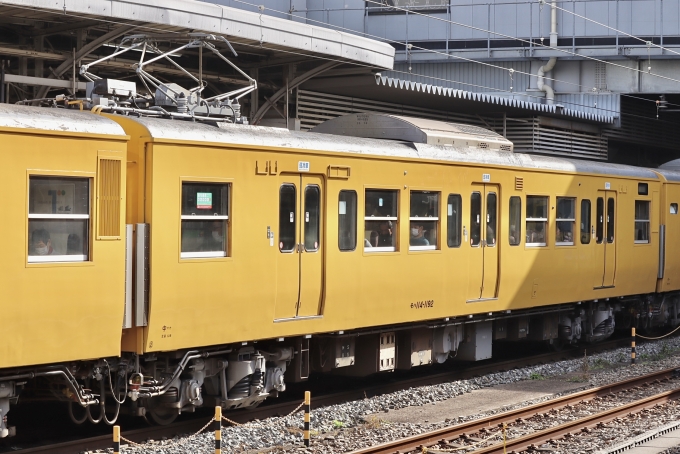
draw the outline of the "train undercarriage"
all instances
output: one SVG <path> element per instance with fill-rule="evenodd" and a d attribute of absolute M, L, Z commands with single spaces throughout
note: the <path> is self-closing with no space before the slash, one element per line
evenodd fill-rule
<path fill-rule="evenodd" d="M 121 413 L 144 417 L 157 424 L 169 424 L 182 412 L 193 412 L 197 407 L 218 405 L 227 410 L 256 407 L 268 397 L 273 397 L 286 390 L 286 383 L 305 381 L 311 374 L 320 373 L 354 376 L 365 376 L 449 361 L 477 361 L 491 358 L 493 342 L 545 341 L 558 347 L 570 344 L 599 342 L 609 337 L 616 331 L 633 328 L 650 333 L 680 325 L 680 293 L 644 295 L 589 301 L 528 310 L 481 314 L 351 332 L 338 332 L 293 338 L 254 342 L 243 345 L 139 356 L 126 354 L 121 357 L 5 371 L 0 377 L 0 438 L 15 435 L 15 429 L 8 420 L 9 407 L 17 403 L 22 390 L 36 383 L 48 392 L 48 398 L 68 403 L 68 414 L 75 424 L 103 422 L 113 424 Z"/>

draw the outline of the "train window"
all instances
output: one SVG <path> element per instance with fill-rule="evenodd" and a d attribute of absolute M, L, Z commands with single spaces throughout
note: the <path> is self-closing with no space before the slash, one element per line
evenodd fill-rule
<path fill-rule="evenodd" d="M 583 199 L 581 202 L 581 211 L 580 228 L 581 244 L 590 244 L 591 232 L 590 233 L 591 226 L 591 202 L 587 199 Z"/>
<path fill-rule="evenodd" d="M 596 242 L 600 245 L 602 243 L 604 236 L 604 199 L 598 196 L 596 203 Z"/>
<path fill-rule="evenodd" d="M 486 246 L 493 247 L 496 245 L 497 216 L 497 195 L 494 193 L 488 193 L 486 207 L 487 211 L 486 216 L 486 233 L 485 242 Z"/>
<path fill-rule="evenodd" d="M 319 215 L 320 207 L 320 190 L 318 185 L 308 185 L 305 189 L 304 224 L 304 243 L 305 251 L 310 252 L 317 251 L 319 247 L 320 225 Z"/>
<path fill-rule="evenodd" d="M 461 216 L 462 204 L 462 199 L 460 195 L 456 194 L 449 194 L 447 202 L 447 244 L 449 248 L 460 247 L 461 243 L 461 228 L 462 220 Z"/>
<path fill-rule="evenodd" d="M 676 203 L 671 203 L 670 206 L 670 214 L 674 214 L 674 215 L 678 214 L 678 204 Z"/>
<path fill-rule="evenodd" d="M 342 190 L 339 195 L 338 218 L 339 249 L 342 251 L 352 251 L 356 249 L 356 240 L 357 200 L 357 193 L 354 191 Z"/>
<path fill-rule="evenodd" d="M 607 205 L 607 243 L 614 243 L 614 233 L 615 211 L 615 202 L 613 198 L 608 198 Z"/>
<path fill-rule="evenodd" d="M 385 252 L 396 251 L 396 239 L 398 235 L 398 191 L 386 190 L 366 190 L 365 211 L 365 227 L 364 250 L 368 252 Z"/>
<path fill-rule="evenodd" d="M 227 256 L 229 211 L 229 185 L 225 183 L 183 182 L 182 187 L 181 234 L 181 258 L 210 258 Z"/>
<path fill-rule="evenodd" d="M 28 263 L 45 262 L 70 262 L 85 261 L 89 260 L 90 228 L 90 178 L 51 177 L 31 176 L 29 182 L 28 247 Z"/>
<path fill-rule="evenodd" d="M 477 248 L 480 244 L 481 238 L 481 194 L 478 192 L 473 192 L 471 195 L 471 203 L 470 234 L 470 245 Z"/>
<path fill-rule="evenodd" d="M 296 242 L 297 208 L 296 200 L 297 200 L 295 184 L 283 184 L 280 189 L 279 224 L 279 248 L 281 252 L 292 252 L 295 250 Z"/>
<path fill-rule="evenodd" d="M 574 240 L 573 236 L 575 220 L 575 198 L 557 197 L 556 230 L 556 245 L 574 245 Z"/>
<path fill-rule="evenodd" d="M 521 198 L 517 196 L 510 197 L 509 212 L 509 241 L 510 245 L 519 245 L 521 241 Z"/>
<path fill-rule="evenodd" d="M 638 183 L 638 195 L 648 195 L 648 184 L 646 183 Z"/>
<path fill-rule="evenodd" d="M 526 205 L 526 246 L 545 246 L 546 242 L 548 203 L 548 197 L 542 196 L 527 196 Z"/>
<path fill-rule="evenodd" d="M 429 250 L 436 249 L 438 242 L 437 240 L 439 220 L 439 193 L 426 191 L 411 191 L 410 196 L 410 217 L 409 250 Z"/>
<path fill-rule="evenodd" d="M 635 243 L 650 243 L 650 201 L 643 201 L 635 200 Z"/>

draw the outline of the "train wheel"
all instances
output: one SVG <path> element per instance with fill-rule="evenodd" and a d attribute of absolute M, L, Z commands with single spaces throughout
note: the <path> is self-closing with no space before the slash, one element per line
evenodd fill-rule
<path fill-rule="evenodd" d="M 159 408 L 155 408 L 149 410 L 147 414 L 154 423 L 158 425 L 163 426 L 168 425 L 175 421 L 178 416 L 178 413 L 171 409 Z"/>

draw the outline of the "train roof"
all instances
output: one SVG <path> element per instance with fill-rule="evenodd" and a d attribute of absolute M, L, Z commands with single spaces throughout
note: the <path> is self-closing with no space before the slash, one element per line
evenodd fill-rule
<path fill-rule="evenodd" d="M 491 150 L 474 147 L 449 146 L 433 145 L 307 132 L 291 131 L 287 129 L 233 124 L 222 124 L 218 127 L 206 124 L 143 117 L 134 119 L 146 128 L 153 139 L 213 143 L 227 143 L 241 145 L 252 145 L 266 147 L 302 149 L 312 151 L 348 153 L 405 159 L 427 159 L 479 165 L 508 166 L 528 169 L 551 170 L 563 172 L 600 174 L 632 178 L 659 179 L 655 172 L 646 168 L 623 165 Z"/>
<path fill-rule="evenodd" d="M 76 110 L 34 107 L 0 104 L 0 127 L 28 129 L 86 134 L 92 134 L 118 136 L 126 136 L 124 129 L 116 122 L 101 116 Z"/>
<path fill-rule="evenodd" d="M 676 182 L 680 182 L 680 159 L 676 159 L 661 165 L 657 170 L 660 174 L 666 178 L 666 180 Z"/>

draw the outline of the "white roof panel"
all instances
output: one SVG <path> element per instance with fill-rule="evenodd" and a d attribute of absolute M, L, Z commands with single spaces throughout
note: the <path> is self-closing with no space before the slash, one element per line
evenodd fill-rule
<path fill-rule="evenodd" d="M 286 129 L 244 125 L 227 124 L 217 127 L 199 123 L 149 118 L 137 118 L 133 119 L 146 127 L 152 138 L 157 139 L 240 145 L 341 153 L 346 153 L 401 158 L 437 160 L 478 165 L 505 166 L 552 171 L 609 175 L 631 178 L 658 179 L 657 174 L 651 170 L 646 168 L 623 165 L 509 152 L 490 150 L 482 150 L 476 147 L 446 146 L 413 143 L 306 132 L 293 132 Z"/>
<path fill-rule="evenodd" d="M 51 108 L 20 106 L 9 104 L 0 104 L 0 127 L 27 129 L 36 129 L 46 131 L 51 131 L 120 136 L 126 136 L 125 132 L 119 124 L 107 118 L 87 112 L 83 112 L 73 109 Z"/>

